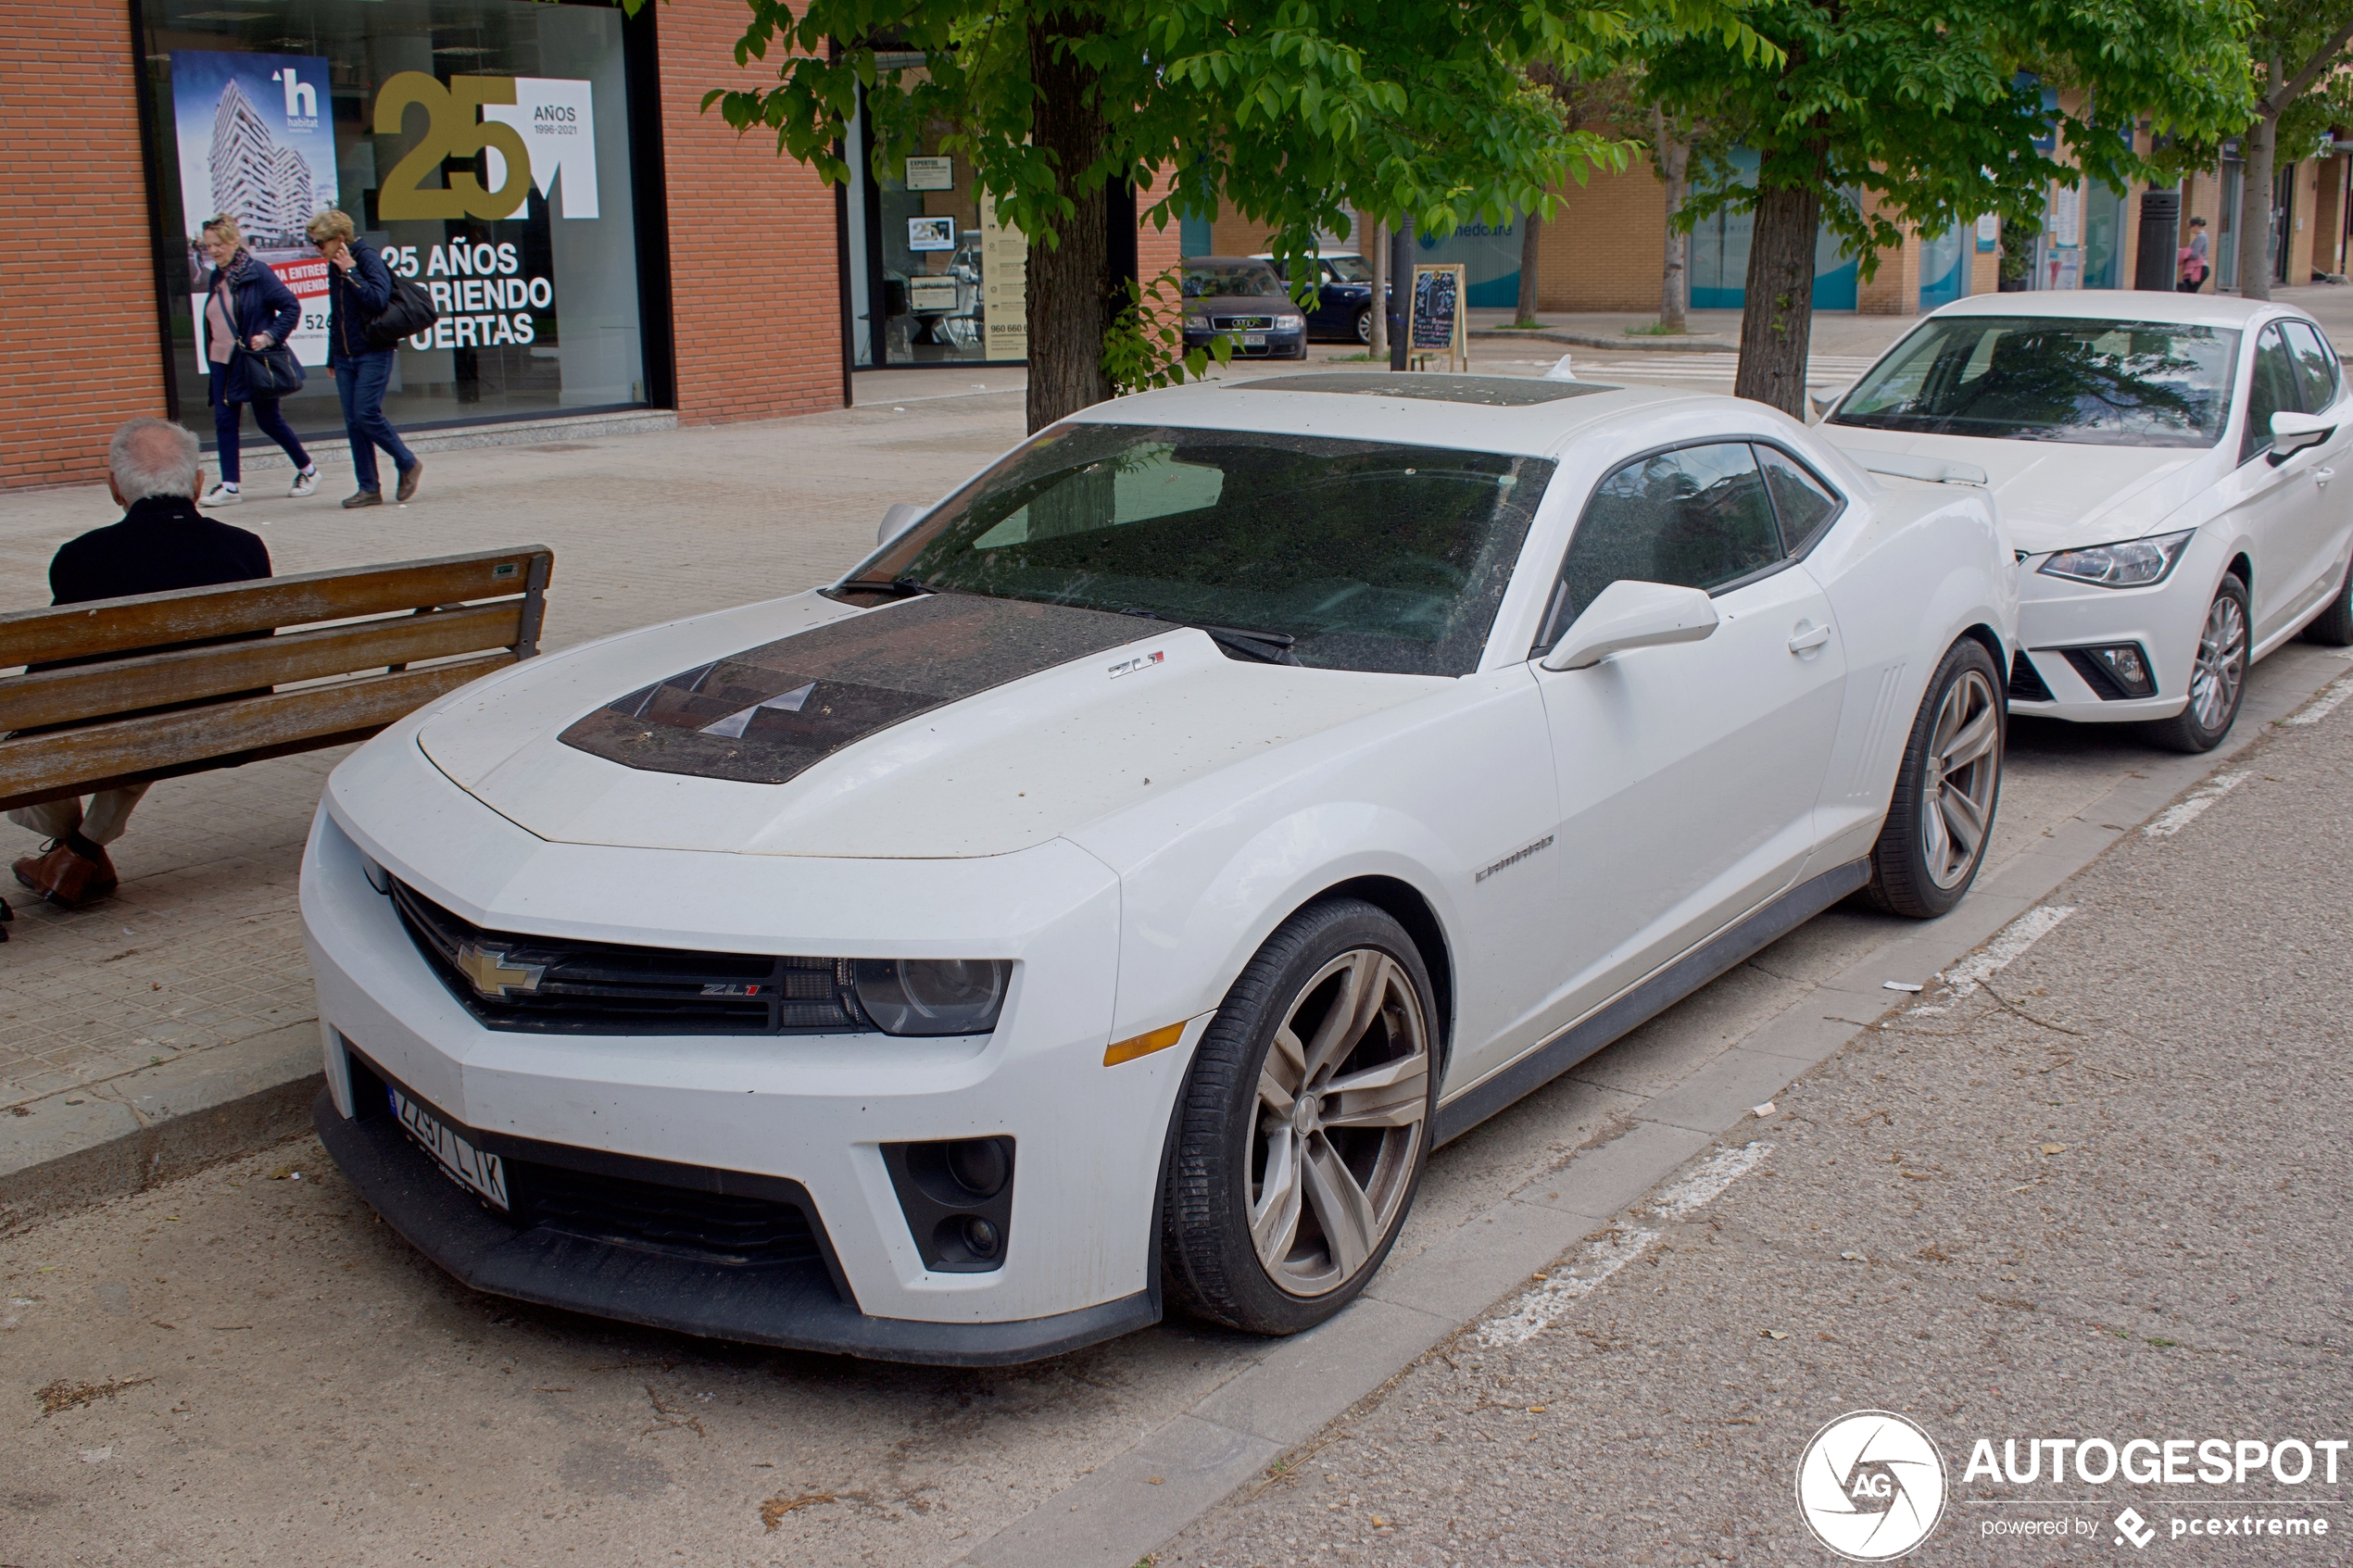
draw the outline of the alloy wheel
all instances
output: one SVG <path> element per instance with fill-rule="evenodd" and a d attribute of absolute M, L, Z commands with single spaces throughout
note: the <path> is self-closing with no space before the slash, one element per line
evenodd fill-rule
<path fill-rule="evenodd" d="M 1977 670 L 1968 670 L 1949 687 L 1934 719 L 1922 779 L 1924 799 L 1920 828 L 1927 873 L 1939 888 L 1951 889 L 1969 875 L 1991 820 L 1999 768 L 2000 710 L 1993 684 Z"/>
<path fill-rule="evenodd" d="M 1376 949 L 1359 947 L 1330 960 L 1302 988 L 1274 1036 L 1259 1078 L 1253 1128 L 1246 1148 L 1250 1232 L 1260 1261 L 1273 1283 L 1295 1297 L 1320 1297 L 1346 1284 L 1378 1247 L 1412 1193 L 1426 1128 L 1430 1053 L 1426 1023 L 1412 981 L 1395 960 Z"/>
<path fill-rule="evenodd" d="M 2199 727 L 2210 732 L 2219 730 L 2233 715 L 2246 668 L 2247 622 L 2237 597 L 2225 593 L 2215 597 L 2202 630 L 2191 681 L 2191 706 Z"/>

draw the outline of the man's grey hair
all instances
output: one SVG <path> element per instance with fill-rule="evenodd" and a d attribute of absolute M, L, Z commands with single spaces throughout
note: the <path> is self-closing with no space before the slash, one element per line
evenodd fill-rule
<path fill-rule="evenodd" d="M 108 468 L 125 503 L 152 497 L 192 498 L 198 475 L 199 442 L 195 434 L 181 425 L 150 416 L 129 420 L 118 429 L 108 447 Z"/>

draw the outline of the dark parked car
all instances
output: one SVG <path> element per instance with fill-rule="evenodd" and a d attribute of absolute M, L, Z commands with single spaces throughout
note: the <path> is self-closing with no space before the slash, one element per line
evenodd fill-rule
<path fill-rule="evenodd" d="M 1320 279 L 1316 307 L 1307 316 L 1309 337 L 1370 344 L 1373 303 L 1373 272 L 1370 263 L 1358 253 L 1340 253 L 1317 257 Z M 1263 253 L 1255 258 L 1271 262 L 1272 257 Z"/>
<path fill-rule="evenodd" d="M 1305 358 L 1306 319 L 1271 267 L 1263 260 L 1247 257 L 1202 257 L 1187 259 L 1183 266 L 1184 334 L 1188 348 L 1205 345 L 1221 332 L 1232 339 L 1233 358 Z"/>

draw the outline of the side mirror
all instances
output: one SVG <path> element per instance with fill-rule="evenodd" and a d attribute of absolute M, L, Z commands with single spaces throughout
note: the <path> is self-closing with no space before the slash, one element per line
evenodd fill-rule
<path fill-rule="evenodd" d="M 1697 589 L 1631 580 L 1621 580 L 1612 583 L 1592 601 L 1541 662 L 1541 669 L 1557 671 L 1588 668 L 1614 654 L 1631 649 L 1704 640 L 1716 630 L 1719 620 L 1708 595 Z"/>
<path fill-rule="evenodd" d="M 2271 431 L 2273 440 L 2271 455 L 2274 462 L 2281 461 L 2296 451 L 2327 439 L 2335 428 L 2335 421 L 2327 418 L 2297 412 L 2275 412 L 2271 418 Z"/>
<path fill-rule="evenodd" d="M 887 508 L 877 533 L 877 546 L 886 545 L 910 528 L 925 515 L 925 508 L 903 503 L 894 503 Z"/>
<path fill-rule="evenodd" d="M 1827 392 L 1818 393 L 1808 390 L 1807 404 L 1812 414 L 1807 423 L 1819 423 L 1831 410 L 1854 386 L 1855 383 L 1851 381 Z"/>

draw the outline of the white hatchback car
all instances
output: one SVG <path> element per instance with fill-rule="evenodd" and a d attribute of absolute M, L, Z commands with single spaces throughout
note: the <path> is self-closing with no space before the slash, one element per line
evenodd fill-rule
<path fill-rule="evenodd" d="M 2027 574 L 2020 583 L 2020 652 L 2010 670 L 2010 710 L 2086 721 L 2140 721 L 2158 743 L 2194 753 L 2217 746 L 2234 722 L 2248 666 L 2299 633 L 2332 646 L 2353 646 L 2353 486 L 2329 488 L 2353 445 L 2353 402 L 2326 334 L 2302 311 L 2269 302 L 2148 292 L 1994 294 L 1941 308 L 1892 347 L 1828 412 L 1822 433 L 1867 467 L 1989 479 Z"/>
<path fill-rule="evenodd" d="M 1154 1322 L 1166 1299 L 1245 1330 L 1284 1334 L 1326 1319 L 1365 1286 L 1402 1225 L 1428 1153 L 1831 904 L 1860 892 L 1912 916 L 1949 909 L 1974 878 L 1998 798 L 2016 574 L 1982 490 L 1871 479 L 1807 429 L 1756 403 L 1562 382 L 1332 373 L 1173 389 L 1105 403 L 1021 444 L 830 587 L 606 638 L 484 680 L 383 733 L 333 773 L 305 859 L 301 898 L 327 1044 L 320 1134 L 370 1203 L 418 1248 L 478 1289 L 705 1335 L 911 1361 L 983 1364 L 1032 1359 Z"/>

